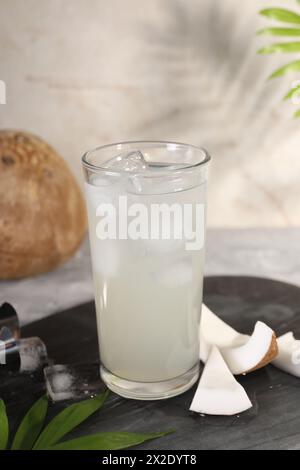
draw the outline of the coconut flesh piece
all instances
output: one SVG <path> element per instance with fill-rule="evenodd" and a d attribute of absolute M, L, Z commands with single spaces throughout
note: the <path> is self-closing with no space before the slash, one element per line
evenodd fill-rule
<path fill-rule="evenodd" d="M 288 332 L 282 336 L 277 339 L 278 346 L 279 352 L 278 356 L 272 361 L 272 365 L 288 373 L 300 378 L 300 340 L 296 340 L 292 332 Z"/>
<path fill-rule="evenodd" d="M 235 375 L 243 374 L 263 367 L 272 361 L 278 355 L 278 349 L 275 335 L 272 329 L 262 322 L 258 321 L 251 336 L 240 334 L 215 315 L 206 305 L 202 304 L 202 316 L 200 328 L 200 358 L 202 362 L 206 363 L 210 351 L 213 345 L 218 347 L 231 372 Z"/>
<path fill-rule="evenodd" d="M 244 389 L 236 380 L 230 371 L 220 352 L 214 345 L 211 349 L 197 388 L 196 392 L 189 410 L 200 413 L 212 415 L 232 415 L 240 413 L 252 407 L 252 405 Z"/>

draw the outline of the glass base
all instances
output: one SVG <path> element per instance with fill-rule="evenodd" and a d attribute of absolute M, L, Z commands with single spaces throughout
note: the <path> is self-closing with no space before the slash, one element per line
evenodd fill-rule
<path fill-rule="evenodd" d="M 189 389 L 197 380 L 199 376 L 199 365 L 198 362 L 195 366 L 182 375 L 178 377 L 165 381 L 155 382 L 140 382 L 130 381 L 119 377 L 111 373 L 101 364 L 100 371 L 101 377 L 108 388 L 119 395 L 126 398 L 140 400 L 157 400 L 170 398 L 183 393 Z"/>

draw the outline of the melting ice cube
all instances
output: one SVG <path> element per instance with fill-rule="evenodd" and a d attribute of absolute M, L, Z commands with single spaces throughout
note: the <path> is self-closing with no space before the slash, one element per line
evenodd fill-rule
<path fill-rule="evenodd" d="M 20 337 L 20 330 L 17 312 L 16 311 L 12 305 L 7 302 L 4 302 L 0 307 L 0 339 L 3 339 L 2 336 L 5 332 L 6 338 L 7 340 L 7 328 L 11 332 L 11 336 L 17 339 Z M 5 327 L 6 331 L 2 331 Z"/>
<path fill-rule="evenodd" d="M 120 170 L 132 174 L 128 179 L 129 187 L 126 188 L 130 191 L 134 189 L 134 192 L 141 192 L 142 190 L 141 182 L 139 180 L 138 173 L 142 172 L 148 168 L 147 163 L 141 151 L 137 150 L 133 150 L 135 151 L 126 152 L 114 157 L 106 162 L 104 166 L 108 168 Z"/>
<path fill-rule="evenodd" d="M 1 372 L 10 371 L 25 373 L 31 373 L 39 369 L 48 364 L 48 359 L 46 347 L 42 340 L 37 337 L 25 338 L 27 339 L 16 340 L 13 338 L 9 338 L 4 341 L 0 340 L 0 363 L 5 366 L 1 368 Z"/>
<path fill-rule="evenodd" d="M 168 186 L 167 186 L 167 181 L 155 178 L 157 176 L 157 172 L 165 172 L 165 170 L 179 170 L 186 167 L 187 163 L 179 163 L 155 161 L 147 161 L 140 150 L 133 150 L 128 152 L 124 152 L 108 160 L 103 166 L 108 169 L 112 169 L 121 170 L 129 174 L 127 181 L 130 184 L 125 187 L 129 192 L 140 193 L 146 191 L 151 192 L 156 191 L 162 193 L 182 190 L 182 177 L 173 175 L 170 172 Z M 148 176 L 145 181 L 143 177 L 146 170 L 152 173 L 152 177 Z"/>
<path fill-rule="evenodd" d="M 41 339 L 37 337 L 28 338 L 22 339 L 17 343 L 19 347 L 20 359 L 21 363 L 20 368 L 20 372 L 32 372 L 48 364 L 48 359 L 47 350 L 45 345 Z"/>
<path fill-rule="evenodd" d="M 48 367 L 44 369 L 44 374 L 46 381 L 47 392 L 53 401 L 58 401 L 72 399 L 82 399 L 91 397 L 105 390 L 105 386 L 100 377 L 99 364 L 79 364 L 65 365 L 59 364 Z"/>
<path fill-rule="evenodd" d="M 11 331 L 8 327 L 4 326 L 0 329 L 0 340 L 4 342 L 8 340 L 13 339 L 13 335 Z"/>
<path fill-rule="evenodd" d="M 0 372 L 6 372 L 7 370 L 11 371 L 20 372 L 20 354 L 16 339 L 11 336 L 11 332 L 8 328 L 4 327 L 1 329 L 0 352 L 0 365 L 5 367 L 0 367 Z"/>
<path fill-rule="evenodd" d="M 193 267 L 191 262 L 187 261 L 180 261 L 170 265 L 164 268 L 158 273 L 156 273 L 157 279 L 158 282 L 166 287 L 171 288 L 177 288 L 188 284 L 192 282 L 193 278 Z"/>
<path fill-rule="evenodd" d="M 109 168 L 123 170 L 129 172 L 133 172 L 145 170 L 147 168 L 147 164 L 145 159 L 142 153 L 138 150 L 134 150 L 134 151 L 123 153 L 109 160 L 105 163 L 104 167 Z"/>

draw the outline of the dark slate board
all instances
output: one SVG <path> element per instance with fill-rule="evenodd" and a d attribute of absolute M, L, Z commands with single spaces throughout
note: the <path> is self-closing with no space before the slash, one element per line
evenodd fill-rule
<path fill-rule="evenodd" d="M 146 432 L 176 428 L 177 432 L 161 439 L 143 444 L 140 449 L 162 449 L 167 450 L 184 449 L 300 449 L 300 380 L 282 372 L 271 366 L 239 378 L 254 405 L 252 409 L 238 416 L 230 417 L 221 417 L 201 416 L 188 411 L 196 387 L 181 396 L 161 401 L 146 402 L 127 400 L 111 394 L 105 406 L 71 435 L 76 436 L 92 432 L 121 430 Z M 300 338 L 300 288 L 291 285 L 271 280 L 246 277 L 209 277 L 205 279 L 204 299 L 207 305 L 234 327 L 245 333 L 251 333 L 255 321 L 259 319 L 267 322 L 279 335 L 291 330 Z M 47 344 L 49 355 L 57 363 L 98 361 L 98 353 L 94 307 L 93 303 L 87 303 L 31 324 L 22 329 L 22 336 L 40 336 Z M 13 430 L 20 419 L 22 415 L 43 390 L 43 382 L 41 373 L 33 376 L 22 376 L 11 378 L 0 377 L 0 396 L 6 401 Z M 66 403 L 51 405 L 50 417 L 64 407 Z"/>

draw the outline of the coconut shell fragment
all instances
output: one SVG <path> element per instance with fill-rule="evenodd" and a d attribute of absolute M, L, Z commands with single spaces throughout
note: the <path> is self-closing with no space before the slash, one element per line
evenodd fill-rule
<path fill-rule="evenodd" d="M 200 344 L 200 359 L 205 363 L 209 355 L 212 346 L 216 346 L 220 351 L 231 372 L 235 375 L 245 374 L 261 368 L 268 364 L 275 359 L 278 353 L 278 348 L 275 334 L 272 329 L 262 322 L 256 322 L 252 335 L 247 335 L 241 334 L 228 325 L 210 310 L 204 303 L 202 306 L 202 316 L 199 334 Z"/>
<path fill-rule="evenodd" d="M 278 355 L 278 348 L 277 339 L 275 333 L 273 333 L 269 349 L 266 354 L 258 364 L 254 367 L 246 372 L 247 373 L 257 370 L 264 367 L 272 362 Z"/>

